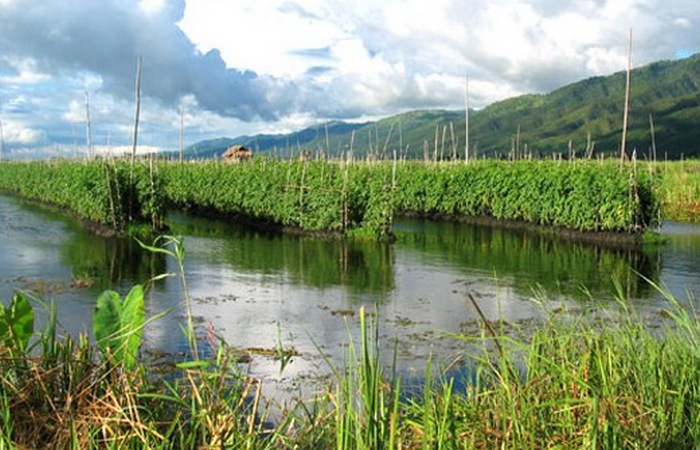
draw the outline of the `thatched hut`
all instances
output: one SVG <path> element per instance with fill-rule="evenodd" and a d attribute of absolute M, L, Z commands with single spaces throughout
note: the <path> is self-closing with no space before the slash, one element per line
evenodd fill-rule
<path fill-rule="evenodd" d="M 245 162 L 251 160 L 253 151 L 241 145 L 235 145 L 228 148 L 222 155 L 222 156 L 226 162 Z"/>

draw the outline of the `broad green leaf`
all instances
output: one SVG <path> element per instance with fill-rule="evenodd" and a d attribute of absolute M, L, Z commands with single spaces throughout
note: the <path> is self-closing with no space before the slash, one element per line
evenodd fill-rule
<path fill-rule="evenodd" d="M 98 298 L 95 311 L 93 318 L 93 329 L 96 340 L 100 348 L 105 355 L 110 354 L 115 358 L 121 343 L 118 338 L 121 326 L 122 302 L 118 293 L 114 291 L 108 290 L 102 293 Z"/>
<path fill-rule="evenodd" d="M 9 312 L 12 335 L 13 340 L 19 351 L 24 352 L 33 333 L 34 327 L 34 316 L 33 309 L 24 295 L 20 293 L 16 293 L 13 298 Z"/>
<path fill-rule="evenodd" d="M 141 343 L 143 328 L 145 321 L 145 312 L 144 291 L 142 285 L 135 285 L 127 295 L 122 305 L 121 325 L 124 341 L 121 349 L 124 363 L 127 368 L 131 368 L 136 362 L 139 348 Z"/>
<path fill-rule="evenodd" d="M 24 295 L 18 292 L 14 296 L 8 309 L 0 303 L 0 338 L 5 345 L 14 351 L 24 352 L 33 333 L 34 321 L 34 316 L 33 309 Z"/>

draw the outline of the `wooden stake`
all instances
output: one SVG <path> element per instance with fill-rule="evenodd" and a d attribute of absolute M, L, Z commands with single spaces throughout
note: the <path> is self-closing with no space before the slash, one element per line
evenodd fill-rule
<path fill-rule="evenodd" d="M 628 59 L 626 79 L 625 100 L 623 118 L 623 125 L 621 147 L 620 160 L 621 164 L 624 163 L 626 152 L 626 145 L 627 133 L 629 110 L 630 85 L 631 83 L 631 65 L 632 43 L 632 29 L 630 29 L 629 34 Z"/>
<path fill-rule="evenodd" d="M 439 136 L 439 126 L 440 125 L 436 124 L 435 132 L 434 147 L 434 162 L 437 162 L 438 154 L 438 146 L 439 140 L 438 142 Z"/>
<path fill-rule="evenodd" d="M 465 76 L 465 163 L 469 164 L 469 103 L 469 80 L 468 76 Z"/>
<path fill-rule="evenodd" d="M 89 98 L 89 94 L 86 90 L 85 94 L 86 104 L 86 135 L 87 155 L 88 159 L 92 157 L 91 127 L 90 107 Z"/>
<path fill-rule="evenodd" d="M 140 55 L 137 61 L 136 75 L 135 88 L 135 117 L 133 139 L 133 144 L 131 158 L 132 162 L 134 161 L 136 153 L 138 137 L 138 132 L 140 112 L 140 88 L 141 78 L 142 62 L 142 58 Z"/>
<path fill-rule="evenodd" d="M 456 162 L 457 158 L 457 143 L 455 138 L 454 125 L 454 124 L 451 120 L 450 125 L 450 132 L 452 144 L 452 156 L 451 160 Z"/>
<path fill-rule="evenodd" d="M 180 105 L 180 122 L 179 145 L 180 152 L 179 156 L 179 160 L 182 164 L 183 160 L 184 152 L 184 105 Z"/>

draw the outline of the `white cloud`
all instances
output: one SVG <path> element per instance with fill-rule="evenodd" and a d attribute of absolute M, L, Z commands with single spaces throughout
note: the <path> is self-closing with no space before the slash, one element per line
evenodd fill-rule
<path fill-rule="evenodd" d="M 68 3 L 60 0 L 0 0 L 0 119 L 21 125 L 23 142 L 56 141 L 68 145 L 76 139 L 71 128 L 85 121 L 85 93 L 89 93 L 95 144 L 128 145 L 133 125 L 134 64 L 138 55 L 144 58 L 142 109 L 142 144 L 170 148 L 178 146 L 180 104 L 185 106 L 186 142 L 208 137 L 288 131 L 321 120 L 340 118 L 349 120 L 386 115 L 415 108 L 462 108 L 465 73 L 469 75 L 471 106 L 478 107 L 521 93 L 544 92 L 590 76 L 607 74 L 625 69 L 629 28 L 633 29 L 633 63 L 637 66 L 661 59 L 670 59 L 700 50 L 699 5 L 696 0 L 493 0 L 354 0 L 287 0 L 283 2 L 248 0 L 77 0 Z"/>
<path fill-rule="evenodd" d="M 2 136 L 5 145 L 10 144 L 18 144 L 27 145 L 42 142 L 43 135 L 41 131 L 35 130 L 26 124 L 14 120 L 2 119 Z"/>
<path fill-rule="evenodd" d="M 302 75 L 310 66 L 323 60 L 323 52 L 337 40 L 347 36 L 337 24 L 323 19 L 325 13 L 320 2 L 309 1 L 284 3 L 257 1 L 199 0 L 187 2 L 183 20 L 178 24 L 197 44 L 202 53 L 217 48 L 230 67 L 250 69 L 258 73 L 281 77 Z"/>

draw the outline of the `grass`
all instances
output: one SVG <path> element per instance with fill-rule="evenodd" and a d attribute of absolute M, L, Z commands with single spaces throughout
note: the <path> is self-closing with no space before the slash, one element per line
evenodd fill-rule
<path fill-rule="evenodd" d="M 335 379 L 312 399 L 299 400 L 272 422 L 268 402 L 261 397 L 261 384 L 239 372 L 234 353 L 222 340 L 207 338 L 214 354 L 206 359 L 198 352 L 196 330 L 187 322 L 192 352 L 163 374 L 139 358 L 132 368 L 80 335 L 76 339 L 56 335 L 54 308 L 50 307 L 48 325 L 28 339 L 30 311 L 24 298 L 18 297 L 0 319 L 0 448 L 131 449 L 153 448 L 330 449 L 378 449 L 587 448 L 697 448 L 700 444 L 700 327 L 692 300 L 683 306 L 669 295 L 662 328 L 653 328 L 619 296 L 618 309 L 604 318 L 555 314 L 522 337 L 515 337 L 486 321 L 480 336 L 454 335 L 463 348 L 458 364 L 468 376 L 462 380 L 427 360 L 423 389 L 405 389 L 394 367 L 396 355 L 379 354 L 377 318 L 361 308 L 357 318 L 347 317 L 349 342 L 344 366 L 332 368 Z M 168 255 L 182 261 L 184 249 L 176 238 L 166 238 Z M 360 326 L 359 342 L 351 339 L 353 326 Z"/>
<path fill-rule="evenodd" d="M 695 160 L 681 161 L 666 162 L 659 165 L 663 180 L 660 186 L 659 198 L 662 204 L 661 208 L 663 217 L 667 220 L 696 223 L 700 221 L 700 161 Z"/>

